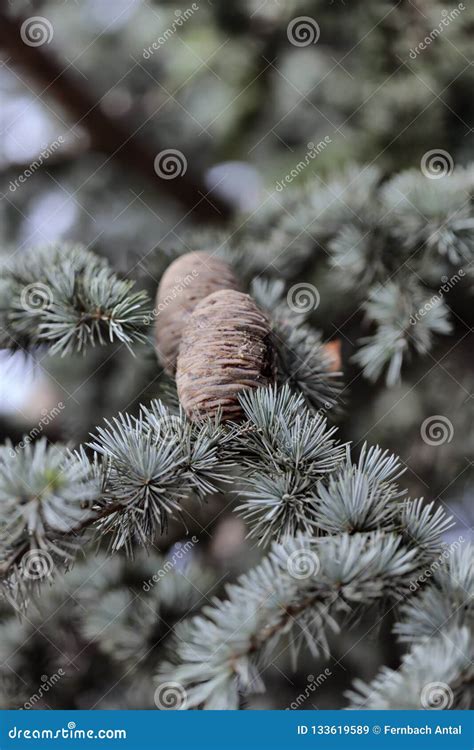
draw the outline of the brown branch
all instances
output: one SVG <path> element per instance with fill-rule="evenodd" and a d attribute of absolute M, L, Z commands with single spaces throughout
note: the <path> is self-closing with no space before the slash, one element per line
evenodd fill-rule
<path fill-rule="evenodd" d="M 11 57 L 13 63 L 20 66 L 28 76 L 43 88 L 39 95 L 46 93 L 57 101 L 78 124 L 88 131 L 94 148 L 121 163 L 125 169 L 133 169 L 179 202 L 196 220 L 215 221 L 227 219 L 231 213 L 230 205 L 215 195 L 211 195 L 208 200 L 205 196 L 209 192 L 200 176 L 189 163 L 183 175 L 164 181 L 155 172 L 154 161 L 157 154 L 164 149 L 164 145 L 157 142 L 152 145 L 139 136 L 133 123 L 111 117 L 100 108 L 99 102 L 82 83 L 69 67 L 42 46 L 29 46 L 21 40 L 21 27 L 24 19 L 10 17 L 6 9 L 0 3 L 0 45 Z"/>

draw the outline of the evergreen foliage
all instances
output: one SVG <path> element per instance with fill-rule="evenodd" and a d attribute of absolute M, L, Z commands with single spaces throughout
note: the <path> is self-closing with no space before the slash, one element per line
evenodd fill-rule
<path fill-rule="evenodd" d="M 315 656 L 329 654 L 328 634 L 338 632 L 344 620 L 374 603 L 399 607 L 402 619 L 396 629 L 403 641 L 419 644 L 405 656 L 399 673 L 384 670 L 370 686 L 357 683 L 358 692 L 350 695 L 355 705 L 414 707 L 430 675 L 424 639 L 438 632 L 442 676 L 455 683 L 456 705 L 466 705 L 464 686 L 472 677 L 464 649 L 462 658 L 447 645 L 457 638 L 467 646 L 470 618 L 463 599 L 472 587 L 472 570 L 467 551 L 450 558 L 448 567 L 438 564 L 443 554 L 442 534 L 453 524 L 441 508 L 408 498 L 397 482 L 403 472 L 396 457 L 377 447 L 363 448 L 356 464 L 347 445 L 340 444 L 322 416 L 309 410 L 302 395 L 294 395 L 288 386 L 278 389 L 270 387 L 244 393 L 240 398 L 247 419 L 240 425 L 214 423 L 190 424 L 181 413 L 171 413 L 160 401 L 143 408 L 141 416 L 122 415 L 100 428 L 90 445 L 95 455 L 90 461 L 82 449 L 74 454 L 40 441 L 15 453 L 11 445 L 2 448 L 1 483 L 3 547 L 2 568 L 7 599 L 25 604 L 38 583 L 53 574 L 53 566 L 70 568 L 84 528 L 94 527 L 97 535 L 112 533 L 112 549 L 132 552 L 137 543 L 149 543 L 164 530 L 168 516 L 176 513 L 188 495 L 203 499 L 236 474 L 244 502 L 234 508 L 249 525 L 249 534 L 270 548 L 260 565 L 226 588 L 225 598 L 207 603 L 195 618 L 188 617 L 174 630 L 167 657 L 158 666 L 157 686 L 177 680 L 190 708 L 238 708 L 244 695 L 265 689 L 260 673 L 271 662 L 281 643 L 288 643 L 294 664 L 303 646 Z M 104 653 L 120 664 L 144 659 L 159 618 L 158 607 L 163 597 L 180 598 L 180 589 L 173 577 L 153 591 L 152 601 L 134 603 L 133 594 L 110 584 L 80 629 L 84 637 L 99 641 Z M 433 564 L 439 569 L 430 586 L 415 596 L 413 583 Z M 192 614 L 193 584 L 202 574 L 192 564 L 184 578 L 190 583 L 187 615 Z M 84 594 L 96 602 L 100 576 Z M 40 568 L 31 566 L 31 551 L 39 558 Z M 51 570 L 40 569 L 45 560 L 50 561 Z M 404 690 L 406 680 L 412 683 L 409 693 Z"/>
<path fill-rule="evenodd" d="M 337 284 L 329 282 L 335 293 L 342 288 L 359 300 L 372 330 L 369 335 L 361 338 L 354 360 L 362 369 L 365 376 L 375 382 L 385 370 L 387 383 L 392 386 L 399 381 L 402 367 L 412 354 L 425 354 L 432 349 L 434 336 L 449 334 L 452 329 L 447 296 L 453 287 L 467 279 L 474 257 L 474 168 L 457 168 L 441 180 L 430 180 L 418 170 L 408 170 L 386 180 L 376 167 L 358 167 L 353 165 L 325 184 L 318 178 L 308 180 L 302 188 L 290 188 L 274 203 L 267 204 L 247 226 L 246 237 L 236 239 L 236 244 L 253 252 L 251 238 L 256 230 L 261 231 L 267 221 L 272 227 L 265 237 L 268 255 L 256 254 L 262 261 L 261 272 L 290 276 L 300 274 L 301 264 L 314 263 L 318 256 L 330 257 L 324 264 L 326 273 L 337 277 Z M 276 281 L 277 286 L 266 292 L 273 304 L 278 298 L 281 282 Z M 294 243 L 300 244 L 296 261 Z M 294 334 L 295 350 L 299 335 Z"/>
<path fill-rule="evenodd" d="M 447 11 L 439 0 L 383 3 L 378 0 L 277 2 L 213 0 L 185 17 L 174 1 L 87 4 L 40 2 L 47 38 L 44 45 L 24 42 L 21 22 L 33 13 L 31 0 L 0 4 L 1 89 L 5 142 L 0 151 L 0 366 L 0 708 L 244 709 L 248 708 L 465 709 L 474 707 L 472 491 L 474 220 L 472 5 Z M 242 421 L 189 420 L 180 405 L 175 384 L 156 359 L 153 328 L 161 326 L 156 290 L 168 265 L 181 254 L 201 250 L 224 259 L 269 320 L 277 374 L 272 386 L 241 392 Z M 16 409 L 14 385 L 26 362 L 37 386 Z M 292 43 L 288 28 L 300 16 L 318 35 L 304 45 Z M 159 158 L 165 150 L 176 157 L 177 174 L 161 173 Z M 314 674 L 327 666 L 334 672 L 322 690 Z M 50 408 L 61 397 L 66 413 Z"/>
<path fill-rule="evenodd" d="M 116 340 L 128 346 L 137 341 L 145 341 L 144 335 L 147 307 L 146 293 L 133 291 L 134 282 L 120 279 L 111 269 L 107 262 L 80 245 L 52 245 L 32 249 L 28 252 L 15 257 L 14 261 L 7 266 L 2 276 L 2 304 L 0 324 L 5 345 L 26 349 L 43 344 L 54 354 L 66 355 L 76 351 L 84 351 L 87 346 Z"/>

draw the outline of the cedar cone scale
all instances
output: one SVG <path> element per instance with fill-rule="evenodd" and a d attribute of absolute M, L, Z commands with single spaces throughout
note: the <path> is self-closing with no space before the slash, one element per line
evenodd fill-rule
<path fill-rule="evenodd" d="M 167 373 L 174 375 L 181 337 L 187 325 L 189 317 L 198 303 L 213 292 L 223 289 L 239 289 L 239 284 L 230 266 L 222 260 L 204 251 L 189 252 L 173 261 L 163 275 L 158 288 L 156 299 L 156 307 L 155 342 L 158 355 Z"/>
<path fill-rule="evenodd" d="M 211 294 L 199 303 L 190 317 L 182 337 L 177 364 L 176 380 L 179 399 L 188 417 L 194 421 L 213 416 L 221 409 L 222 421 L 231 420 L 237 421 L 244 416 L 237 395 L 245 389 L 271 384 L 275 379 L 275 353 L 269 321 L 250 296 L 234 290 L 223 290 Z"/>

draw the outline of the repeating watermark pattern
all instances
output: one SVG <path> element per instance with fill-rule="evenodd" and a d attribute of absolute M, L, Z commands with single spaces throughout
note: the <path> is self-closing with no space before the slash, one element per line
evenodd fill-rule
<path fill-rule="evenodd" d="M 297 698 L 284 710 L 296 710 L 329 678 L 333 674 L 328 667 L 324 671 L 315 677 L 313 674 L 308 674 L 307 679 L 308 683 L 304 691 L 297 696 Z"/>
<path fill-rule="evenodd" d="M 58 404 L 50 410 L 43 409 L 41 418 L 35 427 L 17 444 L 9 451 L 9 455 L 13 458 L 25 448 L 29 444 L 38 438 L 42 433 L 45 427 L 46 427 L 64 410 L 65 406 L 63 402 L 58 402 Z"/>
<path fill-rule="evenodd" d="M 444 567 L 446 560 L 451 556 L 453 552 L 460 548 L 465 541 L 464 536 L 459 536 L 457 540 L 453 541 L 446 549 L 445 548 L 435 561 L 414 580 L 410 584 L 410 590 L 413 592 L 419 589 L 421 585 L 427 582 L 439 569 Z"/>
<path fill-rule="evenodd" d="M 197 3 L 193 2 L 191 6 L 184 11 L 179 9 L 175 11 L 175 18 L 169 27 L 164 31 L 162 35 L 149 46 L 143 49 L 143 58 L 149 60 L 154 53 L 156 51 L 166 43 L 177 31 L 181 27 L 185 24 L 200 7 Z"/>
<path fill-rule="evenodd" d="M 451 155 L 446 151 L 442 149 L 432 149 L 424 154 L 420 164 L 423 175 L 430 179 L 439 179 L 452 174 L 454 167 L 454 161 Z"/>
<path fill-rule="evenodd" d="M 287 37 L 291 44 L 298 47 L 305 47 L 317 43 L 320 37 L 320 28 L 316 20 L 308 16 L 300 16 L 290 21 L 287 27 Z"/>
<path fill-rule="evenodd" d="M 182 176 L 187 172 L 187 160 L 184 154 L 180 151 L 176 149 L 164 149 L 157 154 L 154 161 L 154 168 L 157 175 L 162 179 L 169 180 Z"/>
<path fill-rule="evenodd" d="M 322 404 L 322 406 L 317 409 L 316 414 L 322 417 L 326 417 L 326 416 L 332 409 L 336 407 L 336 403 L 333 403 L 326 401 Z"/>
<path fill-rule="evenodd" d="M 312 284 L 302 282 L 294 285 L 288 290 L 287 297 L 287 303 L 289 307 L 293 312 L 298 313 L 307 314 L 312 311 L 316 310 L 320 303 L 320 295 L 318 289 Z"/>
<path fill-rule="evenodd" d="M 176 283 L 170 291 L 153 310 L 151 314 L 145 318 L 145 324 L 148 325 L 162 313 L 168 306 L 171 303 L 191 284 L 193 280 L 199 276 L 197 269 L 193 269 L 190 273 L 186 274 L 180 281 Z"/>
<path fill-rule="evenodd" d="M 50 306 L 53 301 L 53 296 L 52 291 L 49 286 L 41 282 L 33 282 L 23 287 L 20 297 L 20 301 L 21 305 L 25 311 L 35 313 Z"/>
<path fill-rule="evenodd" d="M 48 145 L 44 146 L 35 160 L 31 162 L 27 168 L 23 172 L 23 173 L 13 180 L 10 181 L 9 188 L 10 192 L 14 192 L 32 176 L 65 142 L 63 136 L 60 136 Z"/>
<path fill-rule="evenodd" d="M 328 136 L 326 136 L 316 144 L 311 141 L 307 143 L 308 150 L 303 160 L 299 161 L 297 165 L 279 181 L 275 184 L 275 189 L 280 192 L 288 185 L 292 183 L 294 179 L 300 175 L 306 168 L 328 145 L 332 143 L 332 139 Z"/>
<path fill-rule="evenodd" d="M 454 427 L 451 421 L 446 417 L 442 415 L 434 415 L 425 419 L 421 425 L 420 432 L 423 442 L 431 446 L 438 446 L 447 442 L 449 443 L 452 441 L 454 433 Z"/>
<path fill-rule="evenodd" d="M 300 580 L 312 577 L 318 573 L 320 569 L 320 562 L 319 557 L 314 551 L 305 549 L 295 551 L 288 556 L 287 563 L 287 570 L 291 577 Z"/>
<path fill-rule="evenodd" d="M 442 284 L 438 290 L 415 314 L 410 316 L 410 325 L 414 326 L 418 322 L 424 317 L 435 307 L 441 302 L 445 294 L 447 294 L 465 275 L 464 269 L 460 269 L 450 277 L 445 276 L 441 277 Z"/>
<path fill-rule="evenodd" d="M 198 541 L 198 537 L 194 536 L 184 544 L 178 543 L 175 546 L 175 550 L 173 554 L 155 574 L 142 585 L 143 591 L 149 592 L 153 586 L 157 583 L 169 572 L 174 569 L 177 563 L 184 558 L 189 551 Z"/>
<path fill-rule="evenodd" d="M 31 580 L 38 581 L 50 577 L 53 572 L 54 564 L 52 557 L 47 551 L 39 549 L 30 549 L 23 557 L 21 563 L 21 571 L 24 578 Z"/>
<path fill-rule="evenodd" d="M 21 25 L 20 34 L 23 43 L 29 46 L 34 47 L 42 46 L 44 44 L 50 44 L 53 38 L 54 32 L 53 27 L 50 21 L 44 17 L 40 16 L 34 16 L 26 19 Z"/>
<path fill-rule="evenodd" d="M 449 710 L 453 704 L 454 700 L 453 692 L 449 685 L 443 682 L 430 682 L 425 685 L 421 691 L 420 700 L 421 705 L 424 709 L 431 710 Z"/>
<path fill-rule="evenodd" d="M 186 708 L 187 700 L 187 694 L 183 685 L 178 682 L 169 681 L 160 684 L 156 689 L 154 695 L 154 702 L 158 709 L 163 710 L 183 710 Z"/>
<path fill-rule="evenodd" d="M 466 9 L 464 3 L 460 2 L 456 7 L 449 11 L 445 9 L 441 12 L 442 18 L 438 26 L 434 27 L 428 35 L 416 46 L 410 49 L 409 55 L 411 59 L 416 59 L 419 54 L 430 46 L 444 31 L 450 24 L 450 23 L 458 18 L 462 11 Z"/>
<path fill-rule="evenodd" d="M 50 676 L 44 675 L 41 676 L 41 683 L 39 689 L 23 704 L 22 709 L 25 710 L 29 710 L 35 707 L 35 706 L 60 680 L 66 674 L 61 667 L 57 672 Z"/>

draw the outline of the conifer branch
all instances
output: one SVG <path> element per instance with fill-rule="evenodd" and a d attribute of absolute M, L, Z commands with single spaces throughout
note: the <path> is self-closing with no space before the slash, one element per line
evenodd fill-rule
<path fill-rule="evenodd" d="M 98 429 L 89 446 L 95 454 L 90 460 L 82 448 L 74 453 L 59 445 L 48 446 L 45 439 L 16 449 L 10 442 L 0 449 L 0 574 L 5 592 L 12 601 L 26 602 L 27 594 L 52 574 L 55 567 L 66 568 L 70 566 L 81 543 L 81 535 L 89 531 L 97 537 L 108 534 L 113 552 L 123 548 L 130 553 L 138 545 L 151 543 L 157 536 L 167 531 L 169 517 L 179 515 L 184 501 L 191 496 L 200 500 L 216 492 L 229 478 L 234 461 L 232 444 L 235 428 L 208 421 L 197 425 L 188 421 L 182 413 L 172 414 L 160 401 L 143 408 L 139 417 L 121 415 Z"/>
<path fill-rule="evenodd" d="M 79 245 L 52 245 L 33 249 L 16 257 L 3 271 L 1 284 L 2 300 L 0 319 L 2 342 L 5 347 L 28 349 L 41 345 L 48 347 L 51 354 L 65 355 L 77 351 L 84 351 L 86 347 L 118 340 L 130 348 L 131 344 L 146 340 L 147 294 L 133 290 L 134 282 L 119 279 L 107 262 Z"/>
<path fill-rule="evenodd" d="M 453 328 L 448 317 L 449 311 L 441 298 L 434 299 L 427 289 L 411 279 L 406 278 L 401 282 L 390 282 L 373 288 L 364 307 L 368 319 L 377 326 L 375 333 L 368 337 L 361 339 L 361 347 L 354 356 L 354 360 L 362 367 L 366 376 L 373 381 L 379 378 L 385 367 L 387 384 L 391 386 L 399 381 L 403 362 L 409 357 L 413 350 L 418 354 L 426 354 L 432 347 L 434 334 L 449 334 Z"/>
<path fill-rule="evenodd" d="M 112 549 L 131 548 L 133 542 L 149 543 L 157 534 L 166 531 L 169 516 L 179 512 L 182 503 L 190 494 L 200 499 L 217 491 L 221 483 L 229 480 L 229 472 L 234 463 L 230 444 L 233 432 L 217 421 L 208 421 L 197 425 L 188 421 L 182 412 L 173 415 L 160 401 L 153 401 L 149 408 L 143 406 L 141 415 L 137 418 L 121 415 L 97 430 L 97 435 L 89 445 L 103 460 L 104 484 L 98 507 L 105 513 L 98 523 L 99 532 L 112 534 Z"/>
<path fill-rule="evenodd" d="M 306 403 L 312 409 L 327 412 L 340 409 L 340 398 L 342 390 L 341 372 L 333 369 L 331 360 L 324 347 L 321 334 L 307 323 L 308 312 L 293 310 L 288 303 L 284 283 L 281 279 L 276 280 L 257 276 L 252 282 L 251 289 L 252 294 L 262 308 L 266 310 L 271 319 L 278 359 L 279 375 L 279 383 L 286 383 L 297 393 L 302 393 Z"/>
<path fill-rule="evenodd" d="M 380 532 L 345 534 L 317 539 L 299 535 L 282 543 L 274 543 L 270 552 L 261 564 L 226 589 L 227 598 L 203 609 L 202 614 L 184 623 L 176 632 L 177 637 L 173 647 L 173 658 L 157 675 L 158 685 L 171 679 L 179 683 L 185 692 L 187 708 L 237 709 L 241 695 L 264 690 L 259 671 L 268 664 L 281 641 L 288 642 L 294 660 L 304 643 L 314 655 L 328 653 L 327 631 L 338 631 L 338 618 L 362 604 L 367 605 L 384 597 L 396 601 L 409 592 L 409 579 L 423 563 L 423 557 L 415 544 L 408 548 L 397 534 Z"/>
<path fill-rule="evenodd" d="M 452 524 L 442 511 L 405 499 L 396 482 L 401 473 L 397 459 L 378 448 L 363 449 L 357 465 L 352 465 L 349 449 L 335 439 L 336 427 L 329 427 L 323 417 L 308 410 L 301 395 L 295 395 L 287 385 L 279 389 L 271 387 L 244 392 L 240 398 L 247 419 L 240 425 L 210 420 L 193 424 L 180 412 L 175 414 L 156 400 L 137 417 L 123 414 L 99 427 L 89 446 L 95 452 L 91 461 L 82 449 L 73 453 L 59 446 L 49 448 L 44 440 L 19 449 L 7 444 L 0 455 L 0 499 L 2 538 L 2 575 L 10 595 L 22 594 L 22 585 L 45 576 L 30 576 L 23 563 L 34 550 L 47 559 L 47 567 L 71 565 L 83 531 L 109 536 L 112 550 L 125 549 L 130 554 L 137 545 L 147 545 L 166 531 L 169 518 L 180 515 L 183 502 L 192 497 L 201 500 L 218 491 L 237 474 L 243 502 L 235 509 L 249 524 L 249 534 L 265 544 L 275 540 L 286 540 L 303 531 L 307 535 L 355 533 L 381 530 L 400 535 L 409 548 L 415 541 L 427 559 L 439 551 L 439 535 Z"/>
<path fill-rule="evenodd" d="M 411 587 L 419 593 L 400 607 L 402 619 L 394 628 L 402 642 L 410 644 L 412 648 L 404 656 L 399 670 L 383 668 L 372 682 L 367 684 L 359 680 L 354 682 L 354 689 L 348 693 L 352 708 L 383 709 L 471 709 L 474 681 L 474 611 L 472 595 L 473 588 L 474 546 L 462 540 L 461 546 L 446 546 L 443 552 Z"/>
<path fill-rule="evenodd" d="M 306 266 L 312 268 L 329 253 L 330 259 L 325 284 L 337 294 L 342 290 L 349 293 L 358 309 L 361 305 L 372 328 L 369 336 L 362 338 L 354 359 L 369 380 L 377 380 L 385 370 L 387 383 L 393 386 L 399 379 L 403 366 L 413 354 L 424 355 L 432 349 L 437 336 L 449 334 L 452 329 L 448 305 L 450 298 L 472 288 L 472 262 L 474 258 L 474 188 L 473 167 L 457 168 L 441 180 L 432 180 L 420 170 L 408 170 L 385 181 L 379 170 L 373 167 L 364 168 L 353 165 L 324 184 L 318 179 L 309 180 L 304 186 L 289 189 L 280 195 L 277 202 L 268 202 L 235 241 L 236 251 L 256 273 L 271 268 L 286 278 L 294 278 Z M 282 285 L 279 279 L 271 290 L 257 284 L 255 292 L 274 306 L 281 301 Z M 299 339 L 304 344 L 305 335 L 301 328 L 299 333 L 293 334 L 290 348 L 304 361 L 304 349 L 299 353 Z M 297 368 L 294 357 L 290 359 L 290 382 Z M 283 321 L 283 340 L 286 327 Z"/>

